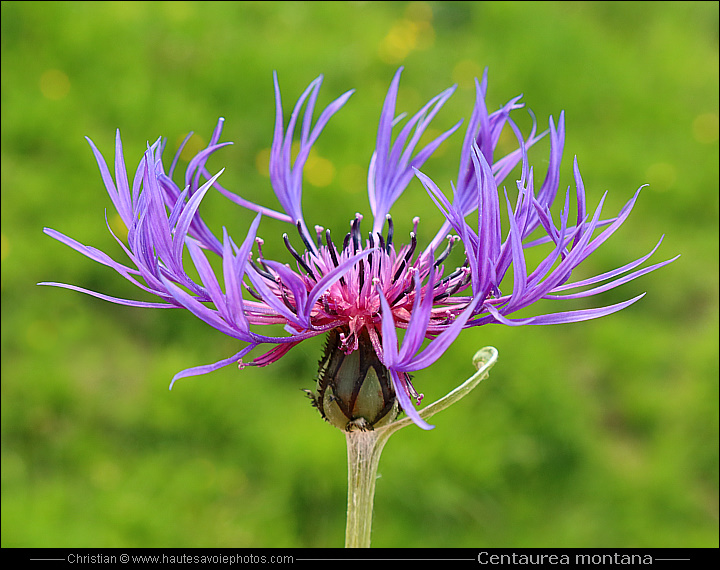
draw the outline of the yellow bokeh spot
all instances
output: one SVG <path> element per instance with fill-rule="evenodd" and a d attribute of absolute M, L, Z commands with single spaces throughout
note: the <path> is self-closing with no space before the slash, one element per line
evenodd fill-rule
<path fill-rule="evenodd" d="M 665 191 L 673 186 L 677 179 L 677 170 L 674 165 L 667 163 L 655 163 L 648 168 L 646 172 L 646 178 L 651 190 L 659 191 Z"/>
<path fill-rule="evenodd" d="M 507 127 L 502 130 L 496 146 L 495 157 L 499 157 L 508 154 L 518 148 L 518 140 L 511 128 Z"/>
<path fill-rule="evenodd" d="M 109 219 L 110 228 L 115 235 L 120 239 L 126 242 L 127 240 L 128 230 L 119 214 L 116 214 Z"/>
<path fill-rule="evenodd" d="M 442 135 L 442 131 L 432 128 L 428 128 L 423 134 L 418 144 L 418 148 L 422 148 L 433 141 L 437 138 Z M 445 154 L 447 149 L 447 141 L 443 141 L 443 142 L 433 153 L 432 157 L 439 157 Z"/>
<path fill-rule="evenodd" d="M 389 64 L 394 64 L 404 60 L 407 55 L 414 49 L 427 49 L 433 45 L 435 38 L 435 33 L 431 24 L 427 21 L 414 21 L 407 19 L 402 19 L 395 23 L 385 37 L 380 43 L 378 50 L 378 54 L 381 60 Z"/>
<path fill-rule="evenodd" d="M 428 49 L 432 47 L 435 41 L 435 30 L 429 22 L 416 22 L 416 48 L 422 50 Z"/>
<path fill-rule="evenodd" d="M 4 233 L 0 237 L 0 260 L 4 261 L 7 257 L 9 253 L 9 241 Z"/>
<path fill-rule="evenodd" d="M 464 60 L 457 63 L 453 69 L 452 76 L 453 81 L 461 88 L 474 88 L 476 78 L 481 78 L 483 73 L 483 69 L 479 64 L 472 60 Z"/>
<path fill-rule="evenodd" d="M 314 149 L 311 149 L 303 169 L 303 177 L 311 184 L 318 187 L 323 187 L 329 185 L 333 180 L 335 176 L 335 168 L 331 161 L 317 155 Z M 258 152 L 255 157 L 255 166 L 258 172 L 265 177 L 269 177 L 269 165 L 271 153 L 271 149 L 267 148 Z M 295 163 L 300 147 L 300 142 L 294 142 L 291 148 L 291 164 Z"/>
<path fill-rule="evenodd" d="M 421 1 L 415 1 L 408 4 L 405 10 L 405 14 L 408 20 L 416 22 L 431 22 L 433 18 L 432 6 L 427 2 Z"/>
<path fill-rule="evenodd" d="M 258 152 L 255 158 L 255 166 L 258 172 L 263 176 L 269 178 L 269 164 L 271 152 L 271 148 L 266 148 Z"/>
<path fill-rule="evenodd" d="M 695 118 L 692 125 L 693 135 L 698 142 L 705 144 L 709 144 L 718 140 L 719 128 L 719 118 L 717 113 L 706 113 L 700 115 Z"/>
<path fill-rule="evenodd" d="M 50 100 L 60 100 L 67 96 L 70 90 L 71 84 L 68 76 L 62 71 L 55 69 L 49 69 L 42 73 L 40 80 L 40 89 L 43 96 Z"/>
<path fill-rule="evenodd" d="M 193 134 L 185 145 L 180 155 L 181 159 L 188 162 L 193 158 L 201 151 L 206 148 L 207 144 L 205 140 L 201 137 L 199 135 Z M 177 140 L 177 147 L 181 144 L 184 138 Z"/>
<path fill-rule="evenodd" d="M 335 176 L 335 168 L 330 160 L 318 156 L 311 153 L 305 165 L 304 172 L 305 177 L 309 183 L 317 187 L 324 187 L 329 185 L 333 180 Z"/>
<path fill-rule="evenodd" d="M 158 4 L 162 9 L 164 15 L 175 22 L 185 22 L 190 20 L 195 14 L 195 7 L 192 2 L 178 1 L 168 1 Z"/>
<path fill-rule="evenodd" d="M 139 2 L 134 2 L 117 1 L 113 2 L 107 2 L 106 4 L 109 11 L 112 15 L 114 21 L 126 23 L 138 22 L 147 16 L 147 11 L 149 7 L 147 3 Z"/>

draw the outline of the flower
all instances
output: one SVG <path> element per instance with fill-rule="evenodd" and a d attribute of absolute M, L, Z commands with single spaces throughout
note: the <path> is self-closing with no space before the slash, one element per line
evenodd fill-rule
<path fill-rule="evenodd" d="M 584 185 L 575 159 L 575 215 L 571 217 L 569 187 L 557 222 L 550 211 L 559 188 L 559 172 L 565 137 L 564 114 L 549 120 L 549 131 L 536 135 L 535 123 L 526 139 L 509 114 L 522 107 L 519 95 L 491 114 L 486 110 L 487 72 L 476 84 L 476 102 L 467 125 L 451 200 L 420 168 L 439 146 L 460 127 L 461 121 L 419 150 L 415 149 L 427 127 L 454 91 L 454 86 L 433 97 L 392 136 L 403 116 L 394 116 L 401 68 L 392 79 L 380 116 L 376 148 L 370 160 L 367 184 L 373 228 L 365 238 L 360 229 L 364 217 L 357 213 L 341 245 L 321 225 L 309 230 L 302 209 L 302 173 L 311 149 L 327 122 L 350 99 L 351 90 L 327 105 L 313 125 L 313 114 L 323 76 L 316 78 L 298 98 L 286 127 L 277 78 L 275 74 L 276 119 L 270 159 L 270 180 L 283 212 L 259 206 L 225 189 L 206 168 L 208 157 L 229 143 L 219 143 L 224 120 L 219 120 L 208 147 L 197 154 L 186 167 L 183 190 L 172 180 L 179 152 L 166 172 L 162 159 L 163 140 L 147 146 L 130 186 L 119 131 L 116 135 L 114 180 L 101 153 L 88 138 L 110 198 L 128 230 L 127 245 L 110 230 L 131 262 L 123 265 L 102 252 L 46 227 L 45 233 L 98 262 L 111 267 L 135 285 L 161 300 L 152 302 L 116 298 L 73 285 L 42 283 L 80 291 L 116 303 L 139 307 L 180 307 L 188 310 L 217 330 L 244 343 L 240 351 L 218 362 L 181 371 L 173 379 L 210 372 L 230 364 L 265 366 L 279 359 L 298 343 L 317 335 L 328 334 L 328 343 L 318 377 L 318 391 L 310 395 L 324 417 L 339 427 L 368 429 L 394 419 L 400 407 L 421 427 L 431 429 L 412 406 L 422 398 L 412 384 L 410 373 L 432 365 L 464 329 L 497 322 L 509 326 L 569 323 L 601 317 L 628 307 L 643 295 L 609 306 L 512 319 L 512 314 L 542 299 L 576 299 L 607 291 L 673 261 L 669 260 L 640 269 L 662 240 L 648 254 L 621 267 L 593 277 L 570 281 L 574 270 L 621 226 L 632 210 L 640 189 L 615 218 L 600 220 L 604 197 L 591 215 L 587 213 Z M 396 246 L 390 209 L 414 177 L 418 178 L 446 219 L 427 247 L 418 250 L 416 217 L 408 245 Z M 211 232 L 198 213 L 201 200 L 212 187 L 242 207 L 258 212 L 239 246 L 223 228 L 222 241 Z M 286 233 L 283 237 L 293 265 L 265 258 L 257 232 L 263 214 L 294 225 L 305 251 L 297 251 Z M 549 132 L 550 144 L 548 171 L 537 190 L 526 150 Z M 520 162 L 523 166 L 515 203 L 497 187 Z M 503 157 L 495 158 L 500 132 L 508 126 L 517 138 L 517 148 Z M 447 273 L 443 263 L 460 241 L 465 249 L 465 262 Z M 550 253 L 532 269 L 528 267 L 524 252 L 546 243 Z M 208 261 L 206 251 L 221 257 L 223 287 Z M 285 336 L 268 336 L 259 332 L 263 325 L 284 325 Z M 264 344 L 274 346 L 247 364 L 242 360 L 252 349 Z M 187 250 L 200 282 L 190 277 L 183 264 L 183 252 Z M 512 266 L 512 291 L 500 288 Z M 299 129 L 299 149 L 294 160 L 291 151 Z M 503 228 L 501 209 L 507 210 L 508 227 Z M 397 329 L 406 330 L 400 342 Z"/>

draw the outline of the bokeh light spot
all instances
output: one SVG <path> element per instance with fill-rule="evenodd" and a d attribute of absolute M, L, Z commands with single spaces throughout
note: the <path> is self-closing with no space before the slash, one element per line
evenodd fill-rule
<path fill-rule="evenodd" d="M 452 76 L 453 81 L 456 82 L 461 89 L 468 88 L 474 88 L 476 78 L 481 78 L 483 73 L 483 68 L 476 62 L 472 60 L 463 60 L 458 62 L 453 69 Z"/>
<path fill-rule="evenodd" d="M 42 73 L 40 80 L 40 90 L 44 97 L 54 101 L 63 99 L 68 95 L 71 85 L 69 77 L 62 71 L 55 69 L 49 69 Z"/>
<path fill-rule="evenodd" d="M 0 237 L 0 260 L 4 261 L 8 257 L 10 246 L 9 241 L 4 233 Z"/>
<path fill-rule="evenodd" d="M 198 135 L 193 134 L 185 145 L 180 155 L 181 159 L 188 162 L 198 154 L 202 150 L 208 145 L 203 138 Z M 176 146 L 180 145 L 184 139 L 184 137 L 178 140 Z"/>
<path fill-rule="evenodd" d="M 408 4 L 405 10 L 405 14 L 408 19 L 415 22 L 428 22 L 432 21 L 433 15 L 432 7 L 428 2 L 420 1 L 415 1 Z"/>
<path fill-rule="evenodd" d="M 310 184 L 319 187 L 324 187 L 329 185 L 333 180 L 335 176 L 335 168 L 331 161 L 317 155 L 311 154 L 308 159 L 304 171 L 305 177 Z"/>
<path fill-rule="evenodd" d="M 255 161 L 255 166 L 258 172 L 263 176 L 269 178 L 269 164 L 271 152 L 271 148 L 265 148 L 260 151 L 256 154 Z"/>
<path fill-rule="evenodd" d="M 656 163 L 647 168 L 646 175 L 646 179 L 652 190 L 659 191 L 665 191 L 673 186 L 677 179 L 677 170 L 674 165 L 667 163 Z"/>
<path fill-rule="evenodd" d="M 433 45 L 435 40 L 435 33 L 431 24 L 426 21 L 412 21 L 407 19 L 403 19 L 396 22 L 385 37 L 380 43 L 378 50 L 378 55 L 383 62 L 390 64 L 395 64 L 403 61 L 412 50 L 417 49 L 427 49 Z"/>
<path fill-rule="evenodd" d="M 115 235 L 120 239 L 127 242 L 128 230 L 119 214 L 116 214 L 110 218 L 109 222 L 110 228 Z"/>
<path fill-rule="evenodd" d="M 692 128 L 694 138 L 699 142 L 705 144 L 710 144 L 718 140 L 719 128 L 719 118 L 717 113 L 706 113 L 697 116 L 693 121 Z"/>

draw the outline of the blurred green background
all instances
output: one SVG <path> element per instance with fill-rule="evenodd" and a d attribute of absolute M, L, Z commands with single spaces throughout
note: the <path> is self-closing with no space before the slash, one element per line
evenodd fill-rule
<path fill-rule="evenodd" d="M 357 210 L 369 216 L 364 181 L 384 94 L 398 65 L 405 65 L 398 110 L 411 112 L 453 82 L 460 87 L 432 124 L 437 131 L 469 117 L 474 98 L 473 77 L 489 66 L 489 105 L 493 110 L 520 92 L 544 129 L 548 116 L 566 110 L 567 134 L 561 188 L 572 183 L 572 156 L 578 155 L 592 209 L 607 190 L 606 215 L 615 214 L 641 184 L 648 183 L 628 223 L 581 268 L 581 277 L 612 269 L 642 255 L 667 234 L 655 261 L 683 254 L 675 264 L 595 299 L 538 307 L 555 311 L 614 303 L 647 291 L 645 299 L 619 314 L 592 322 L 550 327 L 485 327 L 465 332 L 437 364 L 415 375 L 415 384 L 431 402 L 470 376 L 475 349 L 492 344 L 501 356 L 489 379 L 468 398 L 435 418 L 436 430 L 404 429 L 384 449 L 376 495 L 373 543 L 375 547 L 718 547 L 718 4 L 714 2 L 509 2 L 262 2 L 68 3 L 2 2 L 2 546 L 129 547 L 335 547 L 344 543 L 346 476 L 344 437 L 320 419 L 299 389 L 312 387 L 323 339 L 308 340 L 270 368 L 238 370 L 234 367 L 180 382 L 168 392 L 169 380 L 181 369 L 218 360 L 238 351 L 238 345 L 186 312 L 132 309 L 66 290 L 36 287 L 39 280 L 72 283 L 109 294 L 150 300 L 117 275 L 42 234 L 42 227 L 51 227 L 124 259 L 105 226 L 104 211 L 111 206 L 84 135 L 90 136 L 112 162 L 114 131 L 120 127 L 129 168 L 133 173 L 147 140 L 168 136 L 168 159 L 187 132 L 194 130 L 193 148 L 206 144 L 219 115 L 227 118 L 223 140 L 235 141 L 209 163 L 226 187 L 266 205 L 277 205 L 263 167 L 274 126 L 272 71 L 277 70 L 287 109 L 316 75 L 326 74 L 318 105 L 324 105 L 351 87 L 358 91 L 324 131 L 308 169 L 304 203 L 307 221 L 342 232 Z M 420 240 L 427 243 L 441 218 L 417 180 L 394 210 L 398 234 L 407 235 L 413 215 L 421 216 Z M 242 238 L 253 216 L 212 193 L 201 210 L 213 231 Z M 462 134 L 456 134 L 423 168 L 443 189 L 455 175 Z M 260 229 L 270 256 L 289 257 L 280 240 L 284 225 L 266 219 Z M 548 161 L 546 140 L 532 154 L 539 184 Z M 523 110 L 515 116 L 525 129 L 531 122 Z"/>

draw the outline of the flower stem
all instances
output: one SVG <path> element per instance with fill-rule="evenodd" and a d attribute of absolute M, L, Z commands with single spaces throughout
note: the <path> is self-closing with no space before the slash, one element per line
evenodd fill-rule
<path fill-rule="evenodd" d="M 370 548 L 372 519 L 375 485 L 380 457 L 385 444 L 391 435 L 400 429 L 413 423 L 408 417 L 380 428 L 366 431 L 360 429 L 345 432 L 348 452 L 348 503 L 345 548 Z M 489 370 L 497 361 L 497 350 L 491 347 L 485 347 L 476 353 L 473 359 L 477 372 L 461 385 L 439 400 L 429 405 L 418 413 L 424 420 L 457 402 L 473 390 L 489 374 Z"/>
<path fill-rule="evenodd" d="M 377 471 L 381 452 L 388 437 L 382 437 L 378 431 L 352 431 L 346 433 L 346 437 L 348 453 L 348 504 L 345 548 L 366 548 L 370 547 L 373 504 Z"/>

